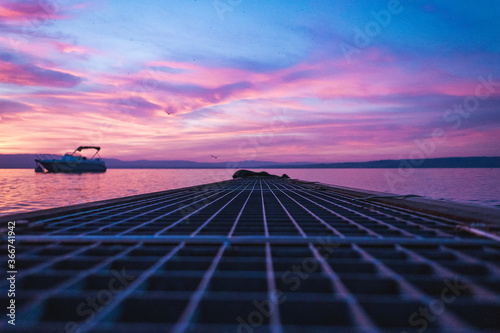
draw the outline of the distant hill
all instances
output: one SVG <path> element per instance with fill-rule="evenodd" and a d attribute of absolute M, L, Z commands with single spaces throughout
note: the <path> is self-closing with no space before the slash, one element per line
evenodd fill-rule
<path fill-rule="evenodd" d="M 450 158 L 438 158 L 426 159 L 419 165 L 410 160 L 383 160 L 363 162 L 328 163 L 302 165 L 300 168 L 397 168 L 401 167 L 405 168 L 409 166 L 416 168 L 500 168 L 500 157 L 452 157 Z M 296 168 L 296 166 L 290 165 L 282 165 L 281 168 Z"/>
<path fill-rule="evenodd" d="M 147 160 L 127 161 L 123 161 L 116 159 L 105 159 L 108 168 L 228 168 L 226 167 L 235 168 L 257 168 L 261 167 L 272 168 L 280 168 L 283 163 L 264 161 L 252 161 L 230 162 L 222 162 L 204 163 L 180 160 L 168 161 L 153 161 Z M 300 167 L 300 165 L 309 164 L 311 163 L 300 162 L 289 164 L 295 167 Z"/>
<path fill-rule="evenodd" d="M 323 163 L 308 163 L 304 162 L 288 163 L 284 163 L 265 161 L 218 162 L 210 163 L 204 163 L 180 160 L 168 161 L 152 161 L 148 160 L 124 161 L 117 159 L 105 159 L 108 168 L 170 168 L 174 169 L 185 168 L 263 168 L 271 169 L 274 168 L 395 168 L 411 166 L 417 168 L 500 168 L 500 157 L 453 157 L 451 158 L 437 158 L 427 159 L 420 165 L 415 165 L 412 161 L 398 160 L 383 160 L 363 162 Z M 36 155 L 32 154 L 0 154 L 0 168 L 34 168 Z M 53 159 L 61 156 L 52 155 Z"/>
<path fill-rule="evenodd" d="M 193 168 L 257 168 L 261 167 L 270 168 L 274 167 L 278 168 L 285 164 L 283 163 L 267 161 L 252 161 L 230 162 L 226 162 L 204 163 L 180 160 L 166 161 L 137 160 L 135 161 L 123 161 L 118 159 L 104 158 L 105 161 L 108 168 Z M 0 168 L 35 168 L 35 158 L 39 158 L 43 155 L 29 154 L 0 154 Z M 286 164 L 295 167 L 306 164 L 310 165 L 310 162 L 298 162 L 296 163 Z M 55 155 L 44 154 L 45 157 L 58 159 L 62 156 L 53 154 Z"/>
<path fill-rule="evenodd" d="M 35 164 L 34 160 L 36 157 L 32 154 L 0 154 L 0 168 L 34 168 Z"/>

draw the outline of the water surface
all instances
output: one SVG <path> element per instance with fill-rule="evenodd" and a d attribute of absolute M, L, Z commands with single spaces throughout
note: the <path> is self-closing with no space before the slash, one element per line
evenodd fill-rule
<path fill-rule="evenodd" d="M 235 170 L 231 169 L 110 169 L 105 173 L 65 174 L 46 174 L 36 173 L 31 169 L 0 169 L 0 215 L 69 205 L 190 186 L 203 184 L 230 179 Z M 500 207 L 500 169 L 414 169 L 411 174 L 399 174 L 397 169 L 269 169 L 270 173 L 279 174 L 286 173 L 292 178 L 363 189 L 401 194 L 415 194 L 435 199 L 455 201 L 472 204 Z"/>

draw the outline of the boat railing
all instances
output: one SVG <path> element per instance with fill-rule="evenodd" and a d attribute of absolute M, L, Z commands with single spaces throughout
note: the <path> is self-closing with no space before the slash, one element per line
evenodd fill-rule
<path fill-rule="evenodd" d="M 50 154 L 37 154 L 35 155 L 36 159 L 43 160 L 54 160 L 58 158 L 56 158 Z"/>

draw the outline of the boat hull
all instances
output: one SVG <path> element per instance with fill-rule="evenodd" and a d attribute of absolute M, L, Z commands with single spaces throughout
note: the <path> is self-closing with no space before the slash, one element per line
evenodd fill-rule
<path fill-rule="evenodd" d="M 107 169 L 103 161 L 83 161 L 79 162 L 55 160 L 51 161 L 41 160 L 37 162 L 39 162 L 48 172 L 55 173 L 62 173 L 60 172 L 69 173 L 96 172 L 105 172 Z"/>

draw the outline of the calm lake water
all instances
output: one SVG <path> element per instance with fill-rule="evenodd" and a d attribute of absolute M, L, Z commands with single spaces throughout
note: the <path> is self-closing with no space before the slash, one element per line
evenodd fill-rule
<path fill-rule="evenodd" d="M 44 174 L 36 173 L 31 169 L 0 169 L 0 215 L 36 210 L 152 192 L 203 184 L 230 179 L 235 170 L 229 169 L 111 169 L 101 174 Z M 292 178 L 363 189 L 401 194 L 415 194 L 435 199 L 461 202 L 471 204 L 491 206 L 500 208 L 500 169 L 419 169 L 411 170 L 406 174 L 400 174 L 397 169 L 270 169 L 269 172 L 280 175 L 285 172 Z"/>

